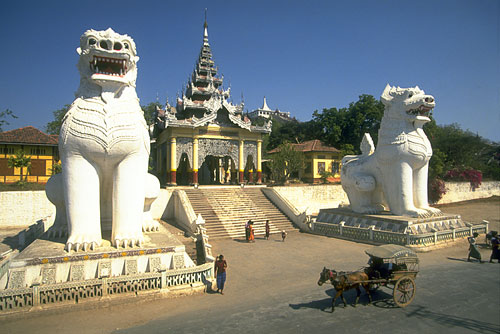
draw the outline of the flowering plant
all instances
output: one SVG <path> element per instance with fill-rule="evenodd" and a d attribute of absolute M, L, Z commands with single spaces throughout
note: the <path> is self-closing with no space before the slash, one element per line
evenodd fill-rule
<path fill-rule="evenodd" d="M 457 181 L 466 181 L 470 182 L 472 190 L 476 190 L 481 185 L 482 179 L 482 172 L 471 168 L 465 169 L 454 169 L 450 170 L 446 173 L 444 177 L 446 180 Z"/>
<path fill-rule="evenodd" d="M 445 182 L 439 178 L 435 178 L 430 181 L 429 188 L 429 199 L 432 203 L 436 203 L 442 198 L 445 193 L 446 195 L 446 189 Z"/>

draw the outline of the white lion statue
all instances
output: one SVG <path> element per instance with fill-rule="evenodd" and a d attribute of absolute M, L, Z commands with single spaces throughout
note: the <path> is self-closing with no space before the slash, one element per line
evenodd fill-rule
<path fill-rule="evenodd" d="M 92 248 L 101 245 L 102 237 L 101 230 L 111 230 L 111 243 L 117 247 L 141 245 L 143 241 L 143 223 L 149 224 L 146 229 L 157 229 L 150 222 L 143 222 L 143 213 L 145 205 L 145 194 L 156 188 L 159 193 L 159 182 L 155 177 L 147 173 L 150 145 L 150 140 L 148 130 L 135 89 L 138 58 L 134 41 L 129 36 L 117 34 L 110 28 L 105 31 L 88 30 L 81 36 L 80 45 L 77 51 L 80 56 L 78 66 L 81 75 L 80 86 L 76 94 L 76 98 L 63 120 L 59 138 L 59 148 L 62 165 L 62 174 L 54 175 L 49 182 L 46 189 L 47 195 L 56 205 L 58 211 L 53 232 L 61 234 L 69 233 L 66 245 L 67 251 Z"/>
<path fill-rule="evenodd" d="M 376 150 L 370 135 L 366 133 L 361 144 L 362 154 L 357 156 L 346 156 L 342 159 L 341 184 L 348 196 L 351 208 L 354 212 L 373 214 L 388 209 L 395 215 L 415 217 L 427 217 L 440 214 L 440 210 L 429 206 L 427 192 L 428 166 L 432 153 L 431 145 L 422 128 L 424 124 L 430 121 L 429 114 L 436 104 L 433 96 L 427 95 L 419 87 L 409 88 L 392 87 L 388 84 L 381 96 L 381 100 L 385 106 L 384 115 L 381 122 Z"/>

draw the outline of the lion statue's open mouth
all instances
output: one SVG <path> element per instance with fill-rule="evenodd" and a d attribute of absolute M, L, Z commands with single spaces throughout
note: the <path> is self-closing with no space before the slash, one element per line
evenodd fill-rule
<path fill-rule="evenodd" d="M 104 31 L 87 30 L 82 36 L 80 40 L 80 46 L 77 50 L 80 55 L 79 67 L 82 77 L 86 77 L 98 84 L 114 82 L 118 84 L 124 84 L 134 86 L 137 74 L 136 65 L 139 58 L 136 53 L 135 42 L 127 35 L 122 35 L 115 33 L 111 28 Z"/>

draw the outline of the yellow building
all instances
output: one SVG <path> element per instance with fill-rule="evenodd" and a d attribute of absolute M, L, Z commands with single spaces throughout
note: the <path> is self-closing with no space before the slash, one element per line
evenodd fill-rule
<path fill-rule="evenodd" d="M 26 180 L 29 182 L 46 183 L 49 178 L 52 174 L 52 168 L 55 163 L 59 162 L 58 145 L 58 136 L 46 134 L 32 126 L 29 126 L 4 132 L 0 132 L 0 182 L 5 183 L 13 183 L 19 181 L 27 176 Z M 31 166 L 29 169 L 25 168 L 8 168 L 8 158 L 15 155 L 19 150 L 23 151 L 26 156 L 31 158 Z"/>
<path fill-rule="evenodd" d="M 296 151 L 304 152 L 305 168 L 299 172 L 299 178 L 306 182 L 314 183 L 321 182 L 321 173 L 325 171 L 332 173 L 333 177 L 329 181 L 340 181 L 341 160 L 342 158 L 341 151 L 333 147 L 325 145 L 319 140 L 312 140 L 297 144 L 291 144 Z M 268 154 L 272 154 L 278 152 L 277 148 L 268 152 Z"/>
<path fill-rule="evenodd" d="M 218 69 L 215 65 L 208 40 L 207 24 L 205 20 L 202 48 L 194 70 L 184 93 L 177 100 L 176 108 L 167 104 L 164 110 L 157 110 L 153 135 L 152 156 L 154 168 L 162 184 L 176 185 L 201 184 L 231 184 L 260 183 L 262 171 L 261 157 L 262 153 L 262 135 L 271 133 L 271 122 L 267 122 L 264 126 L 253 126 L 249 118 L 243 115 L 243 103 L 236 105 L 228 101 L 231 91 L 222 89 L 223 79 L 218 74 Z"/>

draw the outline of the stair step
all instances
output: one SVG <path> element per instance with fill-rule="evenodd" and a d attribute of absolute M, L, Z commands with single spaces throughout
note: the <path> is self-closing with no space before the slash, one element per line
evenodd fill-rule
<path fill-rule="evenodd" d="M 201 214 L 205 221 L 205 227 L 210 238 L 245 237 L 245 232 L 244 227 L 247 221 L 251 219 L 254 223 L 254 230 L 256 235 L 263 235 L 265 232 L 265 221 L 270 220 L 270 233 L 278 233 L 284 229 L 290 230 L 295 229 L 289 219 L 262 193 L 261 189 L 230 189 L 218 188 L 216 189 L 190 189 L 185 191 L 196 215 Z"/>

